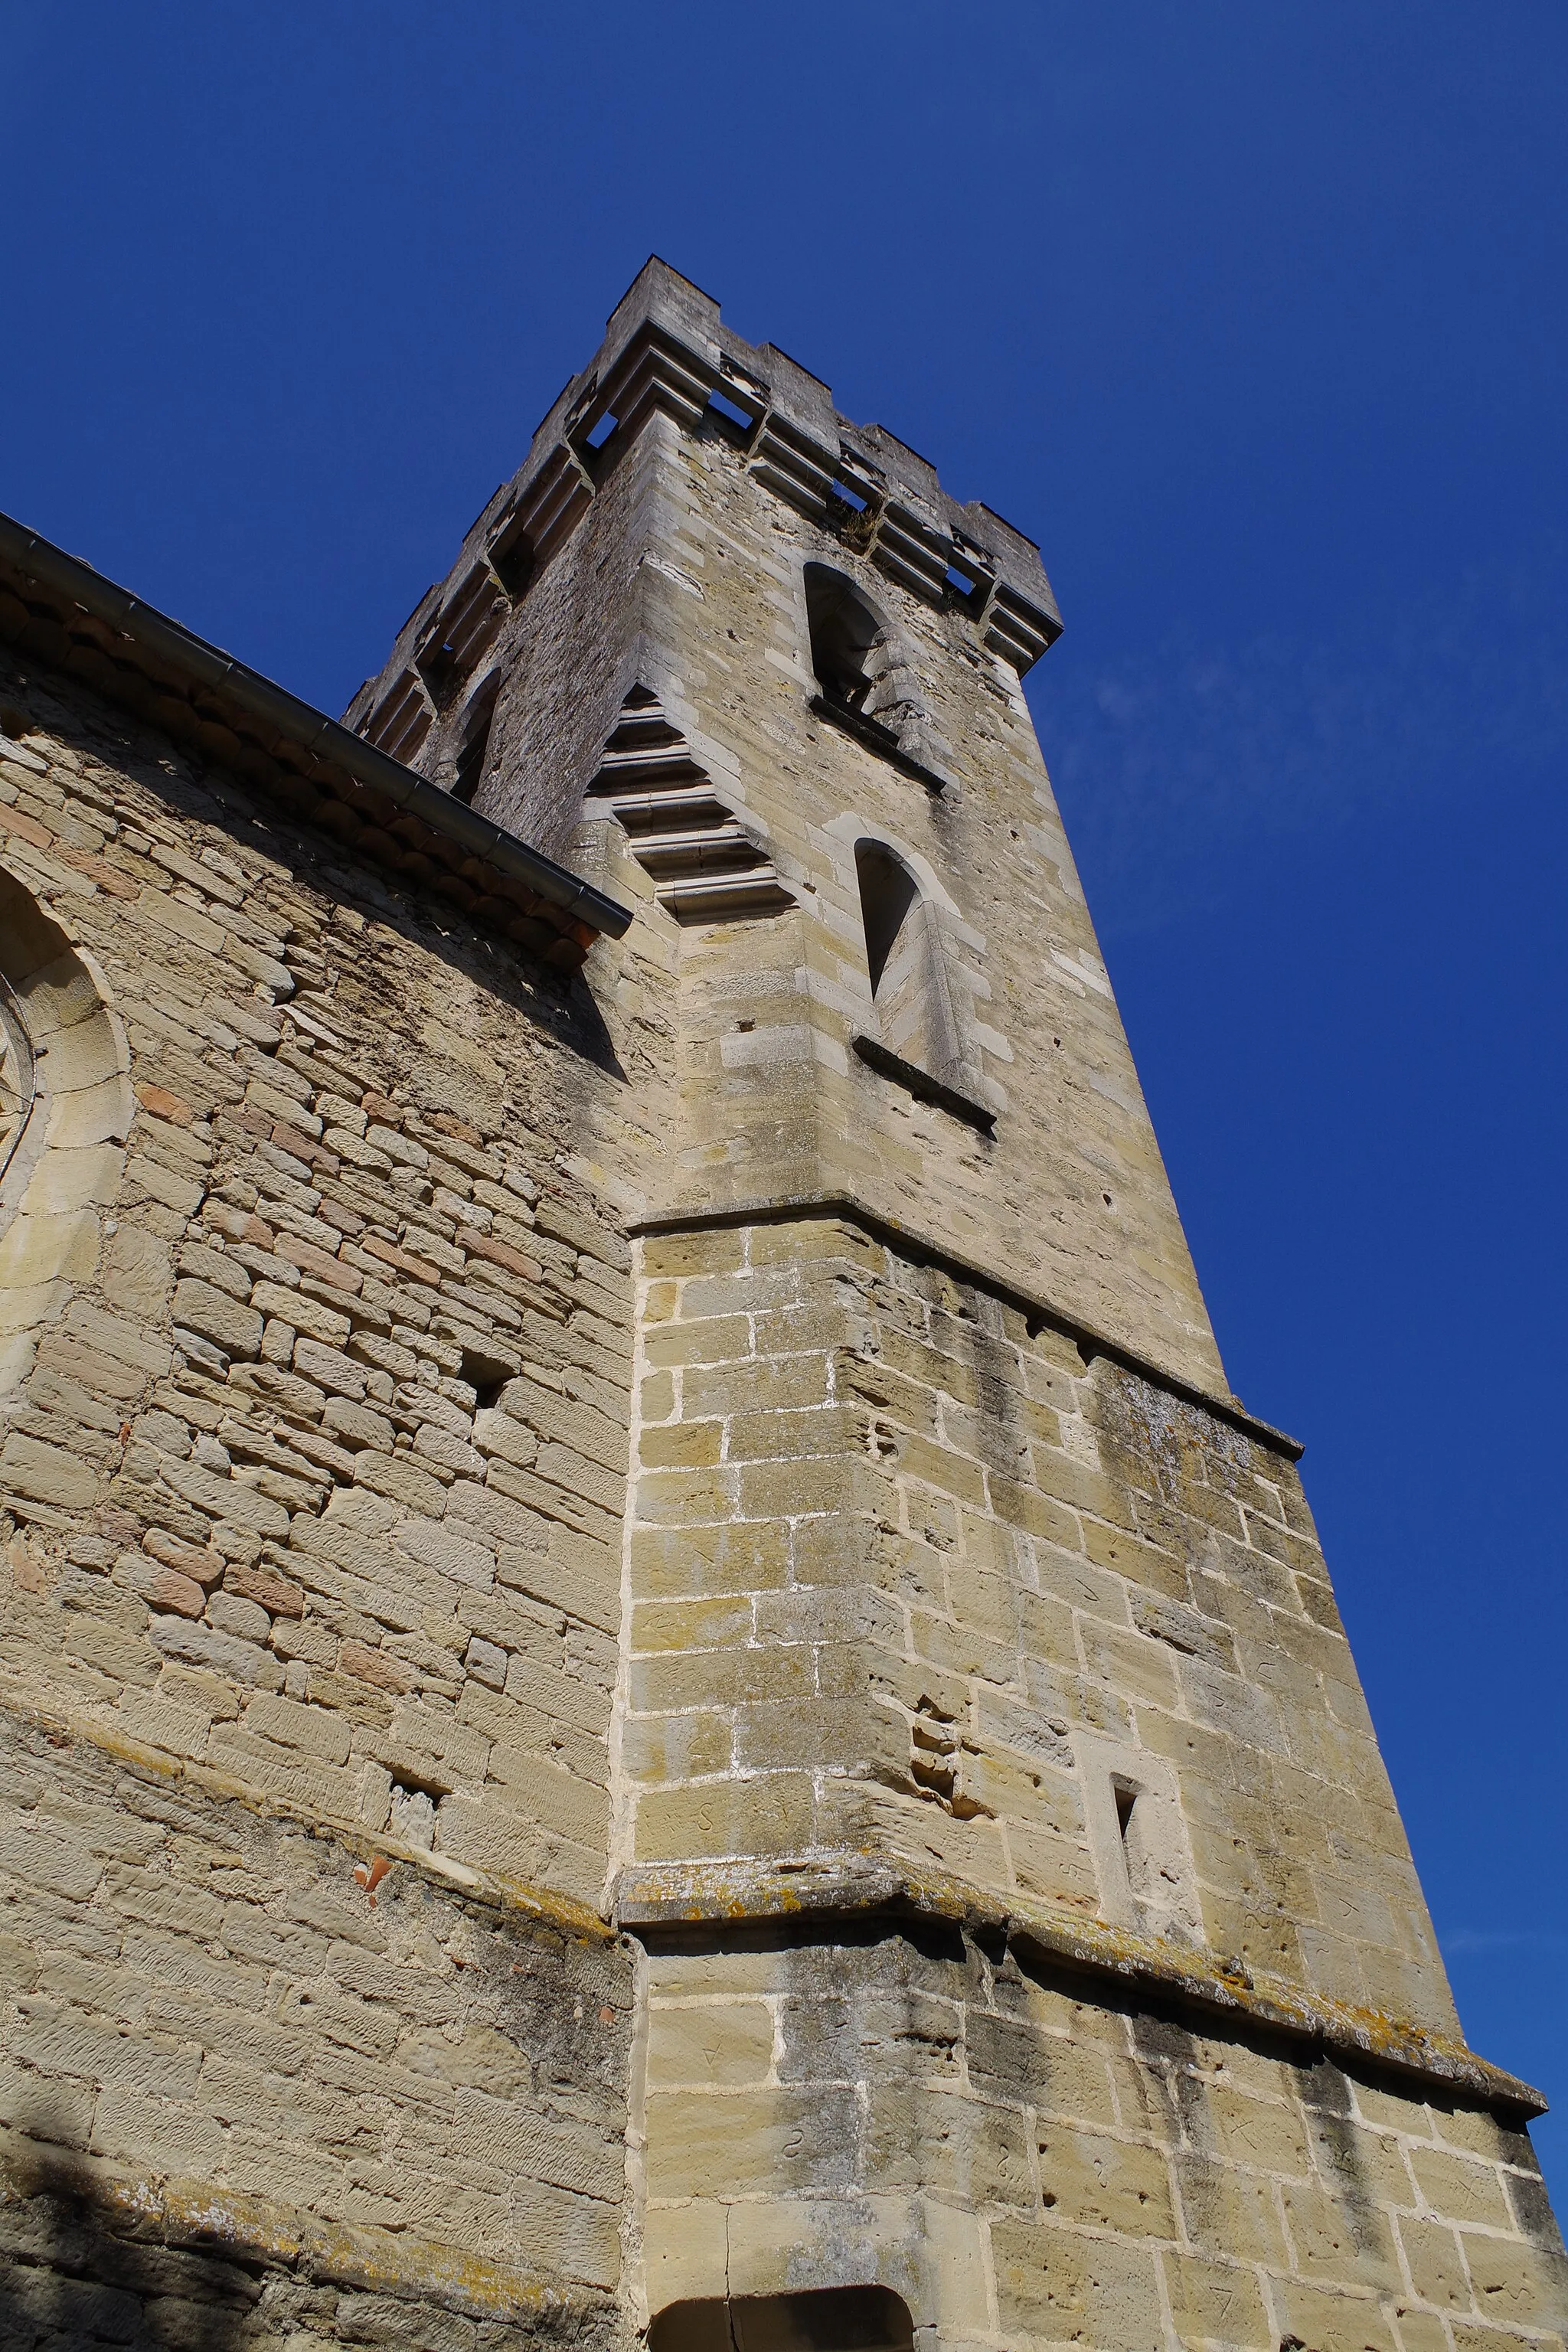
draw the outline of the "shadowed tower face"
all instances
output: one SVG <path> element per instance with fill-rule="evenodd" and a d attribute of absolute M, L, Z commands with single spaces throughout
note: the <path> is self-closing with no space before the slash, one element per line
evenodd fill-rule
<path fill-rule="evenodd" d="M 642 1950 L 631 2304 L 669 2348 L 731 2326 L 791 2342 L 894 2342 L 910 2324 L 946 2343 L 1436 2345 L 1447 2310 L 1547 2325 L 1557 2275 L 1517 2246 L 1520 2099 L 1468 2054 L 1299 1482 L 1295 1445 L 1246 1413 L 1229 1391 L 1019 683 L 1060 626 L 1036 548 L 891 436 L 838 417 L 825 386 L 776 350 L 744 345 L 689 283 L 652 265 L 353 716 L 395 713 L 441 614 L 527 557 L 484 659 L 501 678 L 478 805 L 638 907 L 628 947 L 589 966 L 608 1017 L 628 1024 L 662 1149 L 622 1171 L 635 1253 L 637 1349 L 607 1902 Z M 431 774 L 462 726 L 459 696 L 424 743 Z"/>
<path fill-rule="evenodd" d="M 1563 2262 L 1525 2129 L 1539 2095 L 1466 2047 L 1296 1469 L 1298 1448 L 1230 1393 L 1021 688 L 1060 626 L 1035 545 L 881 427 L 854 425 L 797 362 L 734 336 L 700 289 L 653 261 L 346 718 L 335 726 L 0 517 L 0 2336 L 37 2352 L 83 2345 L 692 2351 L 1488 2352 L 1562 2343 Z"/>

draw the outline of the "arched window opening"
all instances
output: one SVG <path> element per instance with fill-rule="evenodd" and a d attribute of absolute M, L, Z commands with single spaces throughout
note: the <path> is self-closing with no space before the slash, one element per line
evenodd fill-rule
<path fill-rule="evenodd" d="M 465 710 L 456 759 L 451 797 L 470 805 L 485 772 L 500 681 L 499 671 L 486 679 L 473 694 Z"/>
<path fill-rule="evenodd" d="M 856 861 L 869 976 L 882 1045 L 889 1051 L 936 1076 L 943 1076 L 959 1060 L 956 1033 L 935 919 L 911 871 L 895 853 L 879 841 L 864 840 L 856 845 Z"/>
<path fill-rule="evenodd" d="M 888 667 L 888 634 L 870 603 L 846 575 L 815 562 L 805 568 L 807 611 L 814 670 L 826 700 L 870 716 L 878 685 Z"/>
<path fill-rule="evenodd" d="M 649 2352 L 913 2352 L 913 2321 L 907 2304 L 890 2289 L 874 2284 L 763 2295 L 694 2299 L 669 2305 L 654 2318 L 648 2335 Z"/>
<path fill-rule="evenodd" d="M 867 841 L 857 845 L 856 856 L 869 974 L 874 1000 L 879 996 L 887 965 L 903 928 L 919 903 L 920 894 L 913 876 L 898 857 L 877 843 Z"/>
<path fill-rule="evenodd" d="M 37 1087 L 31 1040 L 20 1002 L 4 973 L 0 973 L 0 1180 L 20 1144 L 36 1099 Z"/>
<path fill-rule="evenodd" d="M 812 707 L 820 714 L 933 790 L 942 791 L 947 782 L 945 752 L 923 700 L 914 667 L 871 603 L 844 572 L 814 562 L 804 568 L 813 667 L 821 690 Z"/>
<path fill-rule="evenodd" d="M 18 1388 L 29 1374 L 38 1334 L 59 1318 L 100 1259 L 103 1214 L 118 1193 L 133 1108 L 125 1033 L 109 1008 L 100 973 L 16 876 L 0 866 L 0 1398 Z M 37 1498 L 9 1447 L 0 1454 L 0 1507 L 16 1508 L 16 1496 Z"/>

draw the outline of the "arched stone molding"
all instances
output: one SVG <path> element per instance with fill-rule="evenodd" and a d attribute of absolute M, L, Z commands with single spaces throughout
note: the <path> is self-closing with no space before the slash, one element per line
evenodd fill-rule
<path fill-rule="evenodd" d="M 879 840 L 864 835 L 855 847 L 868 976 L 881 1043 L 944 1082 L 961 1080 L 962 1055 L 946 953 L 934 908 L 907 862 Z"/>
<path fill-rule="evenodd" d="M 0 982 L 4 982 L 5 1048 L 0 1088 L 0 1396 L 16 1390 L 28 1375 L 40 1330 L 58 1318 L 77 1288 L 92 1279 L 100 1259 L 102 1215 L 119 1193 L 133 1105 L 127 1040 L 98 965 L 16 876 L 0 865 Z"/>
<path fill-rule="evenodd" d="M 846 954 L 845 975 L 858 1030 L 875 1039 L 881 1039 L 881 1023 L 865 950 L 859 853 L 868 846 L 880 851 L 906 870 L 920 891 L 919 921 L 927 945 L 931 984 L 942 1002 L 938 1034 L 944 1029 L 950 1045 L 946 1066 L 931 1070 L 931 1076 L 965 1094 L 993 1116 L 1007 1108 L 1007 1097 L 995 1068 L 1012 1058 L 1005 1042 L 985 1023 L 980 1008 L 991 992 L 984 972 L 984 937 L 969 924 L 929 858 L 884 828 L 847 811 L 822 829 L 834 856 L 836 892 L 855 942 L 855 952 Z"/>
<path fill-rule="evenodd" d="M 921 684 L 916 650 L 881 602 L 875 601 L 846 568 L 812 560 L 805 564 L 802 576 L 806 624 L 805 664 L 816 678 L 826 710 L 850 714 L 878 732 L 937 783 L 946 781 L 951 762 Z"/>

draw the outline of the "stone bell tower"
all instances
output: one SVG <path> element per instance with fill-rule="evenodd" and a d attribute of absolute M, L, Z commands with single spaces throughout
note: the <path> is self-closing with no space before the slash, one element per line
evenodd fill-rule
<path fill-rule="evenodd" d="M 656 260 L 340 725 L 5 516 L 0 539 L 0 2340 L 22 2352 L 1562 2352 L 1564 2263 L 1526 2129 L 1542 2098 L 1466 2046 L 1296 1470 L 1298 1449 L 1228 1387 L 1019 683 L 1060 627 L 1036 547 L 887 431 L 840 417 L 825 385 Z"/>
<path fill-rule="evenodd" d="M 349 715 L 372 739 L 637 909 L 627 938 L 588 961 L 626 1106 L 587 1137 L 634 1244 L 635 1356 L 605 1907 L 637 1952 L 639 2010 L 629 2113 L 628 2308 L 660 2344 L 1040 2344 L 1446 2347 L 1527 2338 L 1563 2319 L 1555 2257 L 1521 2127 L 1534 2095 L 1468 2052 L 1301 1490 L 1295 1445 L 1230 1393 L 1019 682 L 1061 625 L 1036 547 L 984 505 L 960 505 L 892 433 L 838 416 L 826 386 L 778 350 L 744 344 L 691 284 L 652 261 L 432 594 Z"/>

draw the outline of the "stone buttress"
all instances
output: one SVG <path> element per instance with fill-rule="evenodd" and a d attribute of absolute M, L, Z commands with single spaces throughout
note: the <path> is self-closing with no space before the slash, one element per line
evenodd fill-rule
<path fill-rule="evenodd" d="M 1019 683 L 1060 626 L 1036 548 L 886 431 L 838 417 L 826 387 L 654 261 L 337 730 L 22 532 L 0 534 L 0 888 L 7 893 L 0 1098 L 0 1488 L 8 1518 L 5 2146 L 17 2342 L 496 2344 L 550 2335 L 689 2352 L 967 2346 L 1482 2352 L 1561 2341 L 1563 2261 L 1525 2129 L 1539 2095 L 1467 2048 L 1300 1486 L 1297 1447 L 1230 1393 Z"/>

